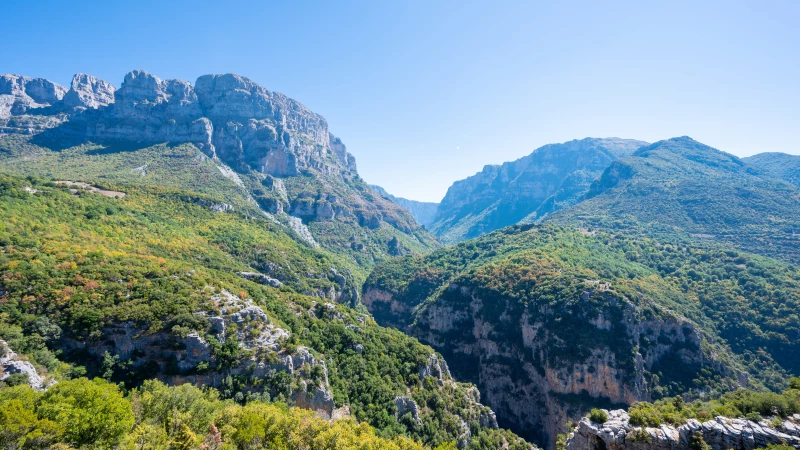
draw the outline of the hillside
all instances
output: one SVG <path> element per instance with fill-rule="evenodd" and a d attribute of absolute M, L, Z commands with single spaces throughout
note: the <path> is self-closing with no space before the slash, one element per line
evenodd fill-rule
<path fill-rule="evenodd" d="M 234 74 L 201 76 L 194 85 L 180 80 L 163 80 L 139 69 L 128 73 L 119 89 L 89 75 L 77 74 L 68 90 L 46 80 L 7 75 L 1 77 L 9 83 L 0 83 L 0 104 L 11 105 L 0 112 L 0 156 L 3 171 L 90 183 L 108 181 L 186 188 L 205 193 L 224 191 L 224 202 L 234 205 L 252 204 L 293 231 L 302 239 L 348 258 L 357 267 L 368 267 L 389 255 L 430 250 L 438 245 L 436 239 L 419 226 L 405 209 L 373 192 L 358 176 L 354 159 L 340 139 L 329 133 L 326 120 L 292 99 L 267 90 L 248 79 Z"/>
<path fill-rule="evenodd" d="M 594 229 L 622 230 L 669 239 L 679 236 L 702 241 L 731 244 L 743 250 L 778 257 L 795 262 L 800 261 L 800 189 L 782 181 L 771 178 L 736 157 L 685 137 L 657 142 L 639 150 L 633 155 L 613 162 L 592 185 L 583 202 L 557 213 L 549 219 L 555 223 Z"/>
<path fill-rule="evenodd" d="M 482 172 L 453 184 L 440 204 L 433 224 L 428 228 L 445 243 L 452 243 L 479 236 L 497 229 L 523 221 L 536 221 L 555 211 L 580 201 L 592 181 L 616 159 L 631 154 L 646 142 L 616 138 L 600 139 L 587 138 L 560 144 L 552 144 L 541 147 L 529 155 L 518 160 L 500 165 L 485 166 Z"/>
<path fill-rule="evenodd" d="M 594 407 L 620 406 L 677 394 L 692 398 L 714 395 L 743 384 L 778 389 L 785 386 L 787 374 L 800 371 L 800 319 L 797 314 L 800 291 L 800 273 L 797 268 L 769 258 L 713 247 L 693 247 L 690 241 L 667 242 L 619 233 L 576 231 L 546 225 L 538 226 L 514 226 L 423 256 L 412 256 L 380 263 L 365 284 L 363 301 L 379 323 L 399 328 L 433 346 L 446 357 L 455 376 L 477 383 L 486 401 L 497 413 L 499 423 L 551 449 L 566 420 L 577 420 Z"/>
<path fill-rule="evenodd" d="M 369 185 L 374 191 L 387 198 L 409 211 L 416 221 L 421 225 L 428 227 L 433 223 L 439 203 L 429 202 L 423 202 L 394 196 L 381 187 L 376 185 Z"/>
<path fill-rule="evenodd" d="M 13 76 L 0 77 L 0 339 L 22 359 L 7 362 L 3 369 L 32 364 L 0 384 L 29 384 L 38 388 L 89 376 L 121 383 L 124 395 L 135 396 L 130 390 L 156 379 L 171 385 L 190 384 L 217 389 L 221 399 L 258 410 L 258 402 L 278 402 L 308 410 L 325 419 L 349 416 L 372 427 L 386 445 L 403 444 L 402 436 L 429 447 L 455 442 L 462 448 L 530 448 L 529 444 L 496 425 L 493 411 L 481 404 L 478 389 L 454 380 L 441 356 L 412 338 L 377 325 L 360 305 L 360 286 L 374 264 L 393 255 L 425 253 L 438 246 L 436 239 L 417 224 L 407 211 L 373 191 L 358 175 L 354 160 L 339 139 L 329 133 L 326 120 L 295 101 L 236 75 L 202 76 L 194 83 L 161 79 L 139 70 L 127 74 L 120 88 L 88 75 L 76 75 L 69 89 L 41 79 Z M 183 419 L 161 426 L 177 440 Z M 270 414 L 282 421 L 304 413 L 285 414 L 279 407 Z M 363 429 L 365 441 L 371 440 L 368 427 Z M 204 432 L 190 423 L 191 433 Z M 178 408 L 168 414 L 186 415 Z"/>
<path fill-rule="evenodd" d="M 762 153 L 750 157 L 742 158 L 744 162 L 756 168 L 762 172 L 774 178 L 782 180 L 800 187 L 800 156 L 781 153 Z"/>
<path fill-rule="evenodd" d="M 479 395 L 473 387 L 455 382 L 435 351 L 398 332 L 379 327 L 369 316 L 329 300 L 353 283 L 348 262 L 335 254 L 297 242 L 282 226 L 247 210 L 224 208 L 216 197 L 167 188 L 107 184 L 101 190 L 0 174 L 0 337 L 35 366 L 45 385 L 86 375 L 103 377 L 131 388 L 153 378 L 175 385 L 187 383 L 218 388 L 222 397 L 240 403 L 271 400 L 310 409 L 325 418 L 349 416 L 373 426 L 381 436 L 406 436 L 431 446 L 459 440 L 464 447 L 498 448 L 506 442 L 525 444 L 493 423 L 491 410 L 478 403 Z"/>

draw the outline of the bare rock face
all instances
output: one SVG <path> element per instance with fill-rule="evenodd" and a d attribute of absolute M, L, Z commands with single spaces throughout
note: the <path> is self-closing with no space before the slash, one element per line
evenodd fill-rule
<path fill-rule="evenodd" d="M 485 299 L 474 286 L 453 283 L 433 301 L 422 307 L 396 299 L 393 294 L 374 285 L 366 284 L 363 302 L 379 323 L 401 329 L 442 352 L 451 363 L 449 369 L 442 361 L 431 359 L 421 371 L 426 377 L 453 372 L 457 377 L 475 382 L 483 394 L 482 402 L 491 407 L 501 419 L 500 423 L 529 439 L 543 443 L 548 448 L 553 448 L 556 436 L 568 420 L 579 420 L 595 402 L 620 405 L 652 399 L 652 390 L 658 386 L 649 374 L 663 370 L 668 364 L 679 364 L 687 368 L 710 367 L 729 377 L 737 376 L 703 349 L 701 334 L 697 327 L 683 318 L 667 313 L 659 317 L 647 316 L 626 299 L 600 285 L 588 284 L 581 296 L 583 305 L 601 299 L 605 309 L 590 307 L 559 314 L 574 323 L 578 323 L 588 336 L 610 333 L 620 338 L 613 347 L 601 342 L 599 337 L 583 342 L 576 337 L 560 335 L 548 317 L 554 312 L 548 306 L 532 306 L 515 312 L 497 298 Z M 496 316 L 486 315 L 493 309 Z"/>
<path fill-rule="evenodd" d="M 703 440 L 715 450 L 752 450 L 765 447 L 770 444 L 782 444 L 800 448 L 800 414 L 781 422 L 781 427 L 773 428 L 768 420 L 758 423 L 746 420 L 721 417 L 702 423 L 691 418 L 685 425 L 678 427 L 663 425 L 657 428 L 635 427 L 630 424 L 628 414 L 623 410 L 607 411 L 609 420 L 602 424 L 594 423 L 588 418 L 583 418 L 566 441 L 566 450 L 592 450 L 596 449 L 619 450 L 689 450 L 692 437 L 698 431 L 702 434 Z"/>
<path fill-rule="evenodd" d="M 61 101 L 67 91 L 67 88 L 42 78 L 33 78 L 10 74 L 2 74 L 0 78 L 0 119 L 9 117 L 13 115 L 22 115 L 32 109 L 41 108 L 53 105 Z"/>
<path fill-rule="evenodd" d="M 419 408 L 417 404 L 414 400 L 407 396 L 399 396 L 395 397 L 394 401 L 396 409 L 396 416 L 398 419 L 402 417 L 406 414 L 410 414 L 414 421 L 421 424 L 421 420 L 419 414 Z"/>
<path fill-rule="evenodd" d="M 114 94 L 117 88 L 105 81 L 90 75 L 80 73 L 74 76 L 69 91 L 63 96 L 63 103 L 66 108 L 87 108 L 96 109 L 100 107 L 107 106 L 114 102 Z"/>
<path fill-rule="evenodd" d="M 0 340 L 0 382 L 15 374 L 23 374 L 27 377 L 29 385 L 33 388 L 38 390 L 44 388 L 44 382 L 37 372 L 35 368 L 30 362 L 20 359 L 18 355 L 14 353 L 5 341 Z"/>

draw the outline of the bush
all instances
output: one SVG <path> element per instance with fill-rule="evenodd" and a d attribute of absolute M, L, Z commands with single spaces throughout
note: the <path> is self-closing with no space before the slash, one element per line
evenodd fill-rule
<path fill-rule="evenodd" d="M 595 408 L 591 410 L 589 415 L 589 419 L 594 422 L 600 424 L 605 423 L 608 419 L 608 415 L 605 411 L 600 409 Z"/>

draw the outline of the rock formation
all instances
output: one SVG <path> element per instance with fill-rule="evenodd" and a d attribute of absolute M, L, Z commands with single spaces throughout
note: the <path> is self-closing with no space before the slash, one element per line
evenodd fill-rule
<path fill-rule="evenodd" d="M 566 450 L 689 450 L 692 437 L 698 431 L 702 434 L 703 440 L 714 450 L 752 450 L 764 448 L 770 444 L 781 444 L 800 449 L 800 415 L 796 415 L 786 420 L 780 420 L 780 426 L 773 428 L 771 421 L 754 422 L 749 420 L 720 417 L 702 423 L 693 419 L 688 420 L 686 424 L 679 427 L 665 425 L 655 428 L 632 426 L 629 422 L 629 415 L 623 410 L 607 411 L 609 420 L 601 424 L 593 422 L 588 418 L 583 418 L 575 429 L 570 434 L 566 442 Z"/>
<path fill-rule="evenodd" d="M 44 389 L 44 381 L 30 362 L 21 359 L 8 345 L 5 341 L 0 340 L 0 381 L 6 380 L 10 376 L 17 374 L 22 374 L 27 378 L 27 382 L 33 389 Z"/>
<path fill-rule="evenodd" d="M 384 197 L 387 198 L 400 206 L 409 211 L 416 221 L 421 225 L 428 227 L 434 222 L 439 203 L 417 201 L 395 196 L 388 193 L 385 189 L 380 186 L 374 185 L 369 185 L 373 190 Z"/>
<path fill-rule="evenodd" d="M 554 211 L 578 202 L 596 177 L 617 158 L 629 155 L 646 143 L 640 141 L 616 138 L 600 139 L 587 138 L 560 144 L 552 144 L 541 147 L 526 157 L 499 165 L 488 165 L 479 173 L 453 184 L 438 207 L 434 221 L 429 227 L 443 242 L 450 243 L 472 238 L 521 221 L 534 222 Z"/>
<path fill-rule="evenodd" d="M 434 347 L 450 361 L 450 367 L 430 361 L 423 373 L 427 375 L 453 372 L 458 378 L 475 382 L 483 394 L 482 401 L 498 413 L 501 426 L 510 428 L 522 436 L 551 448 L 561 426 L 569 420 L 577 420 L 594 404 L 629 405 L 636 401 L 652 399 L 652 391 L 657 385 L 650 374 L 668 370 L 670 364 L 680 365 L 690 372 L 707 366 L 726 377 L 737 377 L 736 373 L 705 350 L 701 331 L 692 323 L 666 311 L 656 317 L 644 312 L 627 299 L 610 290 L 607 286 L 588 283 L 574 309 L 557 310 L 557 305 L 532 305 L 520 311 L 513 306 L 517 300 L 484 297 L 480 286 L 453 283 L 433 300 L 420 306 L 400 301 L 390 292 L 370 285 L 368 280 L 363 301 L 379 323 L 401 329 Z M 570 322 L 568 326 L 554 321 L 558 316 Z M 566 334 L 558 328 L 576 330 Z M 600 336 L 616 336 L 607 341 Z"/>

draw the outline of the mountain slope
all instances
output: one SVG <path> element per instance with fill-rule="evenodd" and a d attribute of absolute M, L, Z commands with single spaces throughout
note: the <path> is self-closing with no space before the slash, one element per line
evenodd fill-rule
<path fill-rule="evenodd" d="M 651 236 L 656 235 L 669 240 L 678 235 L 731 244 L 748 251 L 780 257 L 790 261 L 800 261 L 800 209 L 796 207 L 800 199 L 800 189 L 781 181 L 767 177 L 738 158 L 685 137 L 655 143 L 613 163 L 592 185 L 585 200 L 571 208 L 560 211 L 550 218 L 554 223 L 574 225 L 584 227 L 634 231 Z"/>
<path fill-rule="evenodd" d="M 647 143 L 639 141 L 614 138 L 604 139 L 588 138 L 560 144 L 550 144 L 536 150 L 528 156 L 497 166 L 486 166 L 483 171 L 467 179 L 455 182 L 448 190 L 438 209 L 435 221 L 429 228 L 445 243 L 452 243 L 478 236 L 523 220 L 532 221 L 538 220 L 550 213 L 579 201 L 593 180 L 612 162 L 618 158 L 629 155 Z"/>
<path fill-rule="evenodd" d="M 742 158 L 743 161 L 774 178 L 783 180 L 800 187 L 800 156 L 781 153 L 762 153 L 750 157 Z"/>
<path fill-rule="evenodd" d="M 490 410 L 478 402 L 479 395 L 471 386 L 457 383 L 450 375 L 443 360 L 428 347 L 396 331 L 380 327 L 366 315 L 325 299 L 353 284 L 350 262 L 333 253 L 297 242 L 284 227 L 251 210 L 225 207 L 218 197 L 169 188 L 108 183 L 103 189 L 0 174 L 0 338 L 35 365 L 47 383 L 88 374 L 124 383 L 130 389 L 153 377 L 174 385 L 187 383 L 218 388 L 222 396 L 240 402 L 260 400 L 281 401 L 311 410 L 326 418 L 350 415 L 377 428 L 382 436 L 406 435 L 430 445 L 456 440 L 474 448 L 501 448 L 505 442 L 524 449 L 524 442 L 493 424 Z"/>
<path fill-rule="evenodd" d="M 7 87 L 0 83 L 0 95 L 7 108 L 0 111 L 0 158 L 5 171 L 92 183 L 110 180 L 139 184 L 180 187 L 185 186 L 197 192 L 225 192 L 224 201 L 236 206 L 252 205 L 293 231 L 298 238 L 349 258 L 354 267 L 367 268 L 387 256 L 407 252 L 424 252 L 438 245 L 436 239 L 419 226 L 405 209 L 373 192 L 358 176 L 354 159 L 342 142 L 328 131 L 327 120 L 284 95 L 267 90 L 248 79 L 234 74 L 201 76 L 194 85 L 180 80 L 163 80 L 140 69 L 127 74 L 119 89 L 88 75 L 77 74 L 69 89 L 38 79 L 6 75 Z M 356 278 L 362 280 L 366 273 L 360 270 Z"/>
<path fill-rule="evenodd" d="M 374 191 L 387 198 L 409 211 L 416 221 L 421 225 L 428 227 L 433 223 L 439 203 L 429 202 L 423 202 L 394 196 L 390 194 L 382 187 L 375 185 L 369 185 Z"/>
<path fill-rule="evenodd" d="M 455 375 L 479 384 L 486 402 L 497 412 L 499 423 L 550 448 L 566 420 L 577 420 L 595 406 L 610 407 L 677 394 L 699 398 L 744 384 L 774 388 L 785 387 L 787 372 L 800 372 L 800 319 L 797 314 L 800 296 L 800 272 L 794 267 L 768 258 L 722 249 L 693 247 L 687 242 L 670 243 L 619 233 L 572 231 L 547 225 L 536 227 L 530 225 L 510 227 L 424 256 L 389 260 L 377 266 L 364 285 L 364 302 L 379 323 L 405 330 L 443 353 Z"/>

